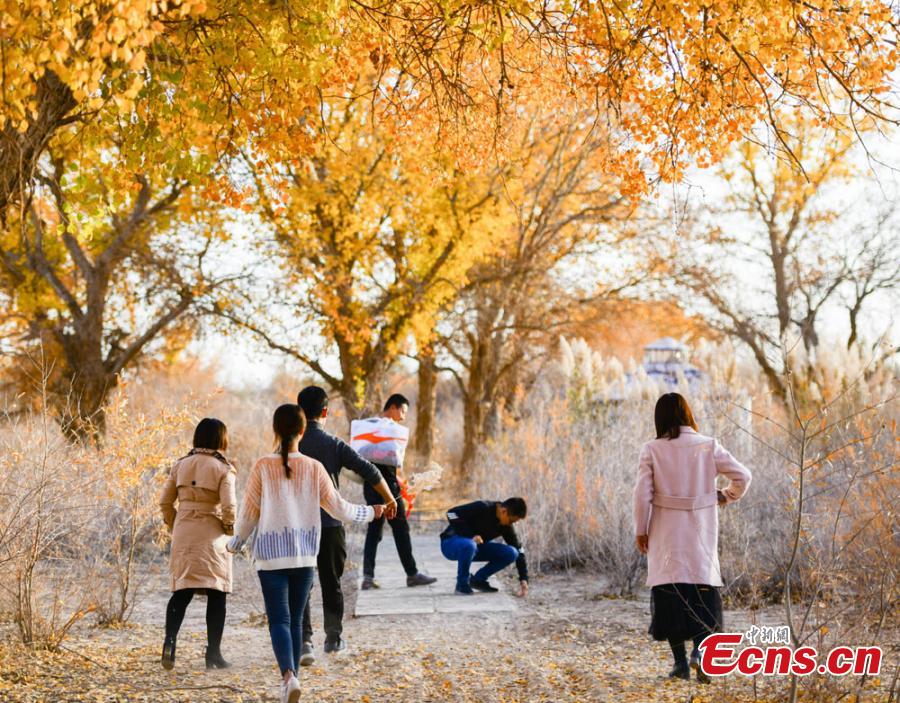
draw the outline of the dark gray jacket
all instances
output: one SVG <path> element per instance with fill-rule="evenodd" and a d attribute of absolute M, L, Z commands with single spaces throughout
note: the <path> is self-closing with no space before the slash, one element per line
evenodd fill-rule
<path fill-rule="evenodd" d="M 310 421 L 299 443 L 299 452 L 322 463 L 332 480 L 336 488 L 339 488 L 339 476 L 343 467 L 357 473 L 365 482 L 375 485 L 382 479 L 382 475 L 375 465 L 364 459 L 344 441 L 326 432 L 318 421 Z M 341 526 L 341 523 L 323 510 L 321 511 L 322 527 L 330 527 Z"/>

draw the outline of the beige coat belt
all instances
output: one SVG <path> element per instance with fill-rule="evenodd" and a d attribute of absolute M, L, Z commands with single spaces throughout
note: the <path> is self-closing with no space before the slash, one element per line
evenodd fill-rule
<path fill-rule="evenodd" d="M 179 500 L 177 508 L 185 510 L 193 510 L 201 512 L 213 513 L 217 512 L 218 503 L 214 503 L 199 501 L 183 501 Z"/>
<path fill-rule="evenodd" d="M 671 509 L 692 511 L 715 506 L 718 501 L 716 493 L 710 493 L 697 496 L 685 497 L 662 495 L 664 494 L 654 494 L 652 502 L 654 506 Z"/>

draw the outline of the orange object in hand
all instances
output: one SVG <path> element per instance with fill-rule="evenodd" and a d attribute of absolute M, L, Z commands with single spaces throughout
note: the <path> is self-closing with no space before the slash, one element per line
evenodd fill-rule
<path fill-rule="evenodd" d="M 398 484 L 400 488 L 400 494 L 406 505 L 406 518 L 410 515 L 416 495 L 416 493 L 412 492 L 407 481 L 405 480 L 398 480 Z"/>

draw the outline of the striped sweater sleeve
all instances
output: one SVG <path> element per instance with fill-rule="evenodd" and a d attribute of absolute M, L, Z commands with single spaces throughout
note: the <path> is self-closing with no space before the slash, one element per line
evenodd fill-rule
<path fill-rule="evenodd" d="M 327 472 L 321 464 L 316 462 L 317 479 L 319 487 L 320 506 L 333 517 L 339 520 L 363 523 L 370 522 L 374 519 L 374 511 L 371 506 L 354 504 L 349 502 L 342 498 L 330 479 Z"/>
<path fill-rule="evenodd" d="M 259 521 L 260 515 L 260 507 L 262 492 L 261 467 L 258 460 L 250 473 L 246 486 L 239 517 L 233 532 L 243 541 L 245 541 Z"/>

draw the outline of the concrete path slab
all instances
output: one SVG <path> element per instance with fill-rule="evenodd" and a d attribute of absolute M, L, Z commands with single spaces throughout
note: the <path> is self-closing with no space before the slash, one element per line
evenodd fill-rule
<path fill-rule="evenodd" d="M 481 593 L 466 597 L 454 595 L 442 596 L 435 597 L 434 612 L 444 614 L 453 614 L 466 613 L 470 614 L 506 612 L 512 612 L 516 610 L 517 606 L 512 597 L 504 593 L 485 594 Z"/>
<path fill-rule="evenodd" d="M 445 559 L 440 551 L 440 543 L 437 534 L 412 534 L 413 552 L 420 570 L 439 579 L 436 583 L 429 586 L 407 587 L 405 575 L 389 530 L 385 530 L 385 535 L 379 547 L 376 565 L 376 580 L 382 587 L 378 589 L 358 590 L 355 609 L 355 617 L 394 615 L 413 615 L 433 613 L 474 613 L 515 611 L 518 606 L 515 598 L 502 590 L 502 583 L 496 578 L 491 581 L 502 591 L 492 594 L 480 593 L 470 596 L 455 595 L 456 563 Z M 360 572 L 358 586 L 363 581 Z"/>

